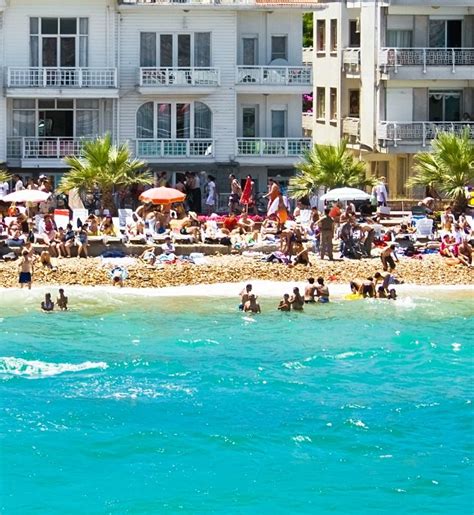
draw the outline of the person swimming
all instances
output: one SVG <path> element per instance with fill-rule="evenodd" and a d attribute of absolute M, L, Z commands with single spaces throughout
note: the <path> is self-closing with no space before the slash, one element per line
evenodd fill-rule
<path fill-rule="evenodd" d="M 324 278 L 322 277 L 318 277 L 317 281 L 318 285 L 316 289 L 319 304 L 320 303 L 328 303 L 329 301 L 329 291 L 328 287 L 324 284 Z"/>
<path fill-rule="evenodd" d="M 44 301 L 41 302 L 41 309 L 46 312 L 50 312 L 54 310 L 54 302 L 52 302 L 50 293 L 47 293 L 46 292 Z"/>
<path fill-rule="evenodd" d="M 248 297 L 248 299 L 244 305 L 243 310 L 244 312 L 261 313 L 261 309 L 259 304 L 256 300 L 257 298 L 255 294 L 251 293 L 250 293 Z"/>
<path fill-rule="evenodd" d="M 313 283 L 315 283 L 315 279 L 311 277 L 312 278 L 308 278 L 308 283 L 305 288 L 304 295 L 304 301 L 306 304 L 311 303 L 315 303 L 316 301 L 315 296 L 317 288 L 317 286 Z"/>
<path fill-rule="evenodd" d="M 301 295 L 297 286 L 293 290 L 293 294 L 289 300 L 290 304 L 291 304 L 292 310 L 301 311 L 303 311 L 304 303 L 304 299 Z"/>
<path fill-rule="evenodd" d="M 64 295 L 64 289 L 59 289 L 59 296 L 57 299 L 57 306 L 62 310 L 66 310 L 69 308 L 67 307 L 68 301 L 68 297 Z"/>
<path fill-rule="evenodd" d="M 280 302 L 277 309 L 281 311 L 290 311 L 291 309 L 291 305 L 289 299 L 289 294 L 285 294 L 284 293 L 283 298 Z"/>

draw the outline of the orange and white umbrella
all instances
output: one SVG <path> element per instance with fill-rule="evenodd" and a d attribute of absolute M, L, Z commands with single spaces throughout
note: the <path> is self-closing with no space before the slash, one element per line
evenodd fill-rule
<path fill-rule="evenodd" d="M 51 193 L 33 189 L 29 190 L 25 189 L 23 190 L 15 191 L 5 196 L 1 199 L 3 202 L 22 203 L 27 203 L 25 202 L 34 203 L 40 203 L 46 201 L 50 197 Z"/>
<path fill-rule="evenodd" d="M 152 188 L 143 192 L 139 198 L 142 202 L 146 202 L 156 204 L 166 205 L 179 202 L 184 202 L 186 195 L 178 190 L 173 188 L 161 187 L 156 188 Z"/>

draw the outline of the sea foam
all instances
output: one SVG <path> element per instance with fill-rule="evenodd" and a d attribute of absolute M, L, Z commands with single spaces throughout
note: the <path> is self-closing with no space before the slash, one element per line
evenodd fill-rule
<path fill-rule="evenodd" d="M 78 372 L 93 369 L 99 369 L 103 370 L 109 367 L 106 362 L 94 362 L 88 361 L 76 364 L 66 363 L 51 363 L 38 360 L 26 360 L 21 358 L 11 357 L 0 357 L 0 375 L 15 376 L 21 376 L 30 379 L 35 379 L 54 376 L 65 373 L 72 372 Z"/>

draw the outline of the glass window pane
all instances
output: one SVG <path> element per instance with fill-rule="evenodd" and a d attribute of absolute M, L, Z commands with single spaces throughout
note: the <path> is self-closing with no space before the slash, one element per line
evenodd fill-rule
<path fill-rule="evenodd" d="M 58 34 L 58 19 L 56 18 L 42 18 L 41 21 L 41 30 L 42 34 Z"/>
<path fill-rule="evenodd" d="M 446 37 L 445 20 L 435 20 L 431 19 L 429 27 L 429 47 L 445 47 Z"/>
<path fill-rule="evenodd" d="M 38 107 L 41 109 L 55 109 L 56 106 L 55 101 L 56 100 L 39 100 L 38 103 Z"/>
<path fill-rule="evenodd" d="M 58 100 L 56 101 L 57 109 L 73 109 L 74 105 L 74 101 L 72 100 Z"/>
<path fill-rule="evenodd" d="M 13 109 L 35 109 L 35 100 L 33 99 L 17 99 L 13 100 Z"/>
<path fill-rule="evenodd" d="M 176 104 L 176 138 L 190 138 L 190 104 Z"/>
<path fill-rule="evenodd" d="M 76 38 L 72 37 L 60 37 L 60 67 L 76 67 Z"/>
<path fill-rule="evenodd" d="M 256 107 L 243 107 L 242 131 L 243 137 L 247 137 L 251 138 L 256 137 L 257 130 L 256 129 Z"/>
<path fill-rule="evenodd" d="M 195 33 L 194 62 L 194 66 L 199 67 L 209 67 L 211 64 L 211 50 L 210 46 L 211 38 L 211 34 L 208 32 L 204 33 Z"/>
<path fill-rule="evenodd" d="M 171 138 L 171 104 L 160 103 L 158 104 L 157 133 L 157 139 L 167 139 Z"/>
<path fill-rule="evenodd" d="M 57 50 L 57 38 L 42 38 L 42 66 L 47 67 L 58 67 Z"/>
<path fill-rule="evenodd" d="M 286 110 L 272 110 L 271 113 L 272 133 L 272 137 L 281 138 L 286 137 Z"/>
<path fill-rule="evenodd" d="M 173 67 L 173 40 L 172 35 L 167 34 L 165 35 L 160 35 L 160 67 Z"/>
<path fill-rule="evenodd" d="M 92 137 L 97 135 L 99 131 L 99 112 L 95 110 L 76 110 L 76 136 L 81 137 Z"/>
<path fill-rule="evenodd" d="M 148 32 L 142 32 L 140 35 L 140 67 L 156 67 L 156 33 Z"/>
<path fill-rule="evenodd" d="M 35 136 L 35 111 L 17 111 L 13 110 L 13 125 L 12 129 L 14 137 L 28 137 Z"/>
<path fill-rule="evenodd" d="M 80 36 L 79 39 L 79 66 L 82 67 L 87 67 L 88 65 L 88 36 Z"/>
<path fill-rule="evenodd" d="M 30 39 L 30 66 L 34 67 L 38 67 L 39 65 L 39 37 L 37 36 L 31 36 Z"/>
<path fill-rule="evenodd" d="M 360 35 L 359 24 L 357 20 L 350 20 L 349 23 L 349 46 L 352 47 L 360 47 Z"/>
<path fill-rule="evenodd" d="M 178 67 L 191 67 L 191 36 L 188 34 L 179 34 L 178 37 L 178 64 L 177 62 Z"/>
<path fill-rule="evenodd" d="M 77 32 L 77 22 L 76 18 L 61 18 L 60 21 L 60 34 L 76 34 Z"/>
<path fill-rule="evenodd" d="M 320 119 L 324 119 L 325 117 L 325 88 L 317 88 L 316 103 L 316 108 L 317 118 Z"/>
<path fill-rule="evenodd" d="M 79 21 L 79 33 L 82 35 L 88 35 L 89 22 L 88 18 L 80 18 Z"/>
<path fill-rule="evenodd" d="M 211 111 L 208 106 L 203 103 L 199 102 L 195 102 L 194 107 L 194 138 L 212 138 L 212 116 Z"/>
<path fill-rule="evenodd" d="M 325 20 L 317 20 L 317 27 L 316 31 L 317 43 L 317 51 L 321 51 L 319 52 L 325 51 L 325 47 L 326 47 L 325 43 L 326 39 L 326 33 L 325 35 L 326 29 Z"/>
<path fill-rule="evenodd" d="M 30 34 L 38 34 L 39 32 L 39 20 L 37 17 L 33 17 L 31 18 L 30 19 Z"/>
<path fill-rule="evenodd" d="M 251 37 L 253 38 L 243 38 L 243 65 L 252 66 L 257 65 L 257 58 L 256 60 L 257 52 L 257 38 Z"/>
<path fill-rule="evenodd" d="M 76 102 L 76 106 L 77 108 L 86 109 L 98 109 L 99 107 L 99 101 L 96 99 L 77 99 Z"/>
<path fill-rule="evenodd" d="M 287 60 L 287 36 L 272 36 L 271 41 L 271 59 L 272 61 L 276 59 L 282 59 Z"/>
<path fill-rule="evenodd" d="M 335 88 L 330 88 L 330 119 L 334 121 L 335 120 L 337 119 L 337 89 Z"/>
<path fill-rule="evenodd" d="M 330 50 L 333 52 L 337 50 L 337 20 L 333 18 L 330 22 Z"/>
<path fill-rule="evenodd" d="M 153 102 L 148 102 L 140 107 L 137 112 L 137 129 L 136 134 L 137 138 L 141 138 L 152 139 L 154 136 L 154 106 Z"/>

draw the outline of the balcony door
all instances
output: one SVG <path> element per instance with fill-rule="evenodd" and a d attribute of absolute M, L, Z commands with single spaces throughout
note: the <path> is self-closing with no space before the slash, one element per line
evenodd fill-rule
<path fill-rule="evenodd" d="M 462 47 L 462 20 L 460 19 L 451 20 L 435 19 L 430 19 L 429 30 L 429 46 L 433 48 L 457 48 Z"/>
<path fill-rule="evenodd" d="M 254 138 L 258 137 L 258 106 L 243 106 L 242 109 L 242 136 L 246 138 Z"/>
<path fill-rule="evenodd" d="M 451 91 L 429 91 L 429 121 L 461 121 L 462 90 L 453 90 Z"/>

